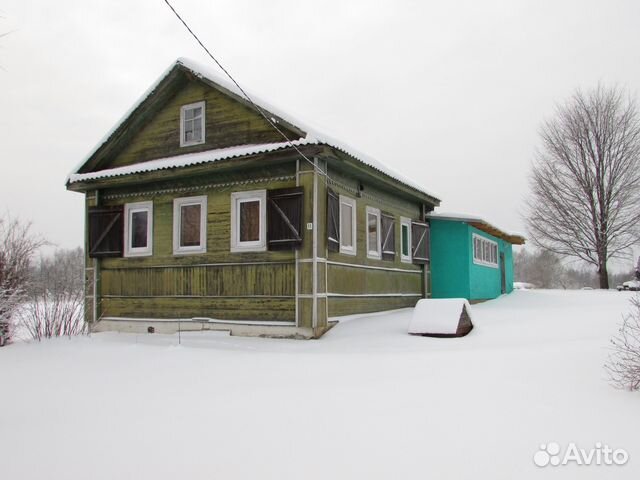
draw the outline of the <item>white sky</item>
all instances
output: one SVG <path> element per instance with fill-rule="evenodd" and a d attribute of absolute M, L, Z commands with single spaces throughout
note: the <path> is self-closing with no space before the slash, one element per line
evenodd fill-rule
<path fill-rule="evenodd" d="M 173 0 L 174 5 L 209 47 L 245 87 L 270 102 L 389 165 L 440 195 L 443 210 L 478 214 L 506 229 L 525 231 L 521 216 L 527 191 L 527 179 L 541 121 L 577 87 L 589 88 L 598 82 L 623 84 L 636 94 L 640 83 L 640 1 L 513 1 L 379 1 L 227 0 L 217 1 Z M 0 38 L 0 210 L 33 221 L 35 229 L 63 248 L 81 245 L 83 232 L 82 195 L 64 190 L 65 177 L 148 87 L 179 55 L 211 63 L 161 0 L 115 1 L 43 1 L 5 0 L 0 8 L 0 32 L 13 32 Z"/>

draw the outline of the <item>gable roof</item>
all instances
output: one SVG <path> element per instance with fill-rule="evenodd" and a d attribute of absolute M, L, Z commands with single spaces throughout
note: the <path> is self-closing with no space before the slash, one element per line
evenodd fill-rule
<path fill-rule="evenodd" d="M 477 216 L 466 214 L 446 212 L 432 212 L 427 215 L 427 218 L 438 220 L 464 222 L 469 224 L 480 230 L 493 236 L 504 240 L 512 244 L 519 245 L 523 245 L 525 242 L 525 238 L 522 234 L 515 232 L 508 232 L 495 226 L 482 218 Z"/>
<path fill-rule="evenodd" d="M 103 137 L 90 154 L 86 156 L 67 178 L 67 185 L 79 182 L 152 171 L 162 169 L 175 168 L 217 161 L 251 154 L 268 152 L 291 148 L 291 144 L 298 146 L 307 145 L 326 145 L 337 150 L 433 200 L 436 205 L 440 202 L 438 196 L 428 191 L 421 186 L 379 161 L 313 128 L 306 123 L 292 117 L 258 97 L 250 93 L 251 100 L 276 124 L 282 124 L 301 133 L 301 137 L 290 142 L 285 141 L 258 145 L 240 145 L 236 147 L 216 149 L 152 160 L 124 167 L 119 167 L 95 171 L 81 172 L 84 167 L 101 152 L 125 125 L 132 115 L 148 101 L 150 97 L 166 83 L 173 72 L 177 70 L 186 71 L 213 87 L 254 108 L 237 87 L 206 67 L 186 58 L 180 58 L 170 66 L 124 115 L 118 123 Z"/>

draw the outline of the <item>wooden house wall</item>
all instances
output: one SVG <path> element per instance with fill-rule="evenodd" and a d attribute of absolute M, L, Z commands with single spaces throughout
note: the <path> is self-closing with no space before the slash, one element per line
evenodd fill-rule
<path fill-rule="evenodd" d="M 291 251 L 275 251 L 231 253 L 230 248 L 231 206 L 231 192 L 291 187 L 295 185 L 295 164 L 271 169 L 270 177 L 262 177 L 264 172 L 244 172 L 228 185 L 221 184 L 221 177 L 197 177 L 180 183 L 180 192 L 164 191 L 161 185 L 147 185 L 144 191 L 136 190 L 113 189 L 101 192 L 101 205 L 109 206 L 142 201 L 153 201 L 153 255 L 144 257 L 109 258 L 100 260 L 100 282 L 98 286 L 100 299 L 100 315 L 104 317 L 161 318 L 167 319 L 201 317 L 229 320 L 261 320 L 295 322 L 295 254 Z M 207 195 L 207 252 L 202 254 L 173 255 L 173 199 L 199 195 Z M 220 186 L 202 188 L 216 183 Z"/>
<path fill-rule="evenodd" d="M 247 144 L 258 144 L 282 141 L 282 136 L 277 132 L 257 113 L 245 105 L 231 98 L 201 81 L 191 81 L 175 94 L 156 114 L 149 118 L 147 122 L 115 156 L 108 160 L 108 168 L 119 167 L 154 159 L 213 149 L 223 148 Z M 205 100 L 205 143 L 180 148 L 180 111 L 182 106 Z M 280 125 L 290 139 L 296 139 L 300 136 Z"/>
<path fill-rule="evenodd" d="M 419 221 L 421 212 L 419 203 L 405 200 L 388 191 L 373 187 L 364 182 L 361 196 L 358 196 L 359 180 L 342 174 L 334 169 L 329 169 L 330 178 L 329 185 L 336 193 L 345 195 L 356 200 L 356 256 L 337 252 L 327 252 L 327 279 L 328 313 L 330 317 L 379 311 L 414 306 L 423 293 L 425 277 L 421 266 L 402 262 L 400 253 L 401 233 L 400 216 Z M 384 213 L 392 214 L 395 220 L 396 254 L 394 260 L 371 259 L 367 256 L 366 241 L 367 230 L 366 219 L 366 206 L 378 208 Z"/>

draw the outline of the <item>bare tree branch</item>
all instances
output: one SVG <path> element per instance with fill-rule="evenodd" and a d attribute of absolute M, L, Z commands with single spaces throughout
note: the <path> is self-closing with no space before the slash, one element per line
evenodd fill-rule
<path fill-rule="evenodd" d="M 569 101 L 557 107 L 553 118 L 544 122 L 540 131 L 541 147 L 537 153 L 530 178 L 531 196 L 527 213 L 527 225 L 532 241 L 540 247 L 561 255 L 575 257 L 595 266 L 600 274 L 600 288 L 608 288 L 607 261 L 612 258 L 623 256 L 630 247 L 640 241 L 640 119 L 635 102 L 626 92 L 617 87 L 609 88 L 600 85 L 590 92 L 576 91 Z"/>

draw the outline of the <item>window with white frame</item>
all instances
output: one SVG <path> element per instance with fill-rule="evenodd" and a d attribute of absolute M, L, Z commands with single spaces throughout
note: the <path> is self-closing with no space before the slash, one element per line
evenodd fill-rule
<path fill-rule="evenodd" d="M 266 190 L 255 190 L 257 191 L 235 192 L 231 194 L 231 252 L 262 251 L 266 251 Z"/>
<path fill-rule="evenodd" d="M 206 252 L 206 233 L 207 227 L 206 223 L 207 213 L 207 196 L 194 196 L 174 199 L 173 206 L 173 253 L 177 255 L 184 254 L 193 254 Z"/>
<path fill-rule="evenodd" d="M 356 203 L 355 199 L 340 195 L 340 252 L 351 255 L 356 255 Z"/>
<path fill-rule="evenodd" d="M 195 145 L 204 143 L 205 139 L 205 101 L 182 106 L 180 113 L 180 147 Z"/>
<path fill-rule="evenodd" d="M 127 257 L 146 256 L 152 255 L 153 210 L 153 203 L 150 201 L 125 204 L 124 214 L 125 212 L 124 234 L 125 242 L 124 255 Z"/>
<path fill-rule="evenodd" d="M 497 243 L 479 235 L 473 233 L 473 260 L 475 264 L 497 268 L 498 266 L 498 247 Z"/>
<path fill-rule="evenodd" d="M 405 263 L 412 263 L 411 246 L 411 219 L 406 217 L 401 217 L 400 226 L 401 224 L 401 233 L 400 237 L 401 241 L 401 261 Z"/>
<path fill-rule="evenodd" d="M 367 206 L 366 208 L 367 228 L 367 256 L 370 258 L 381 259 L 380 230 L 380 211 L 379 209 Z"/>

